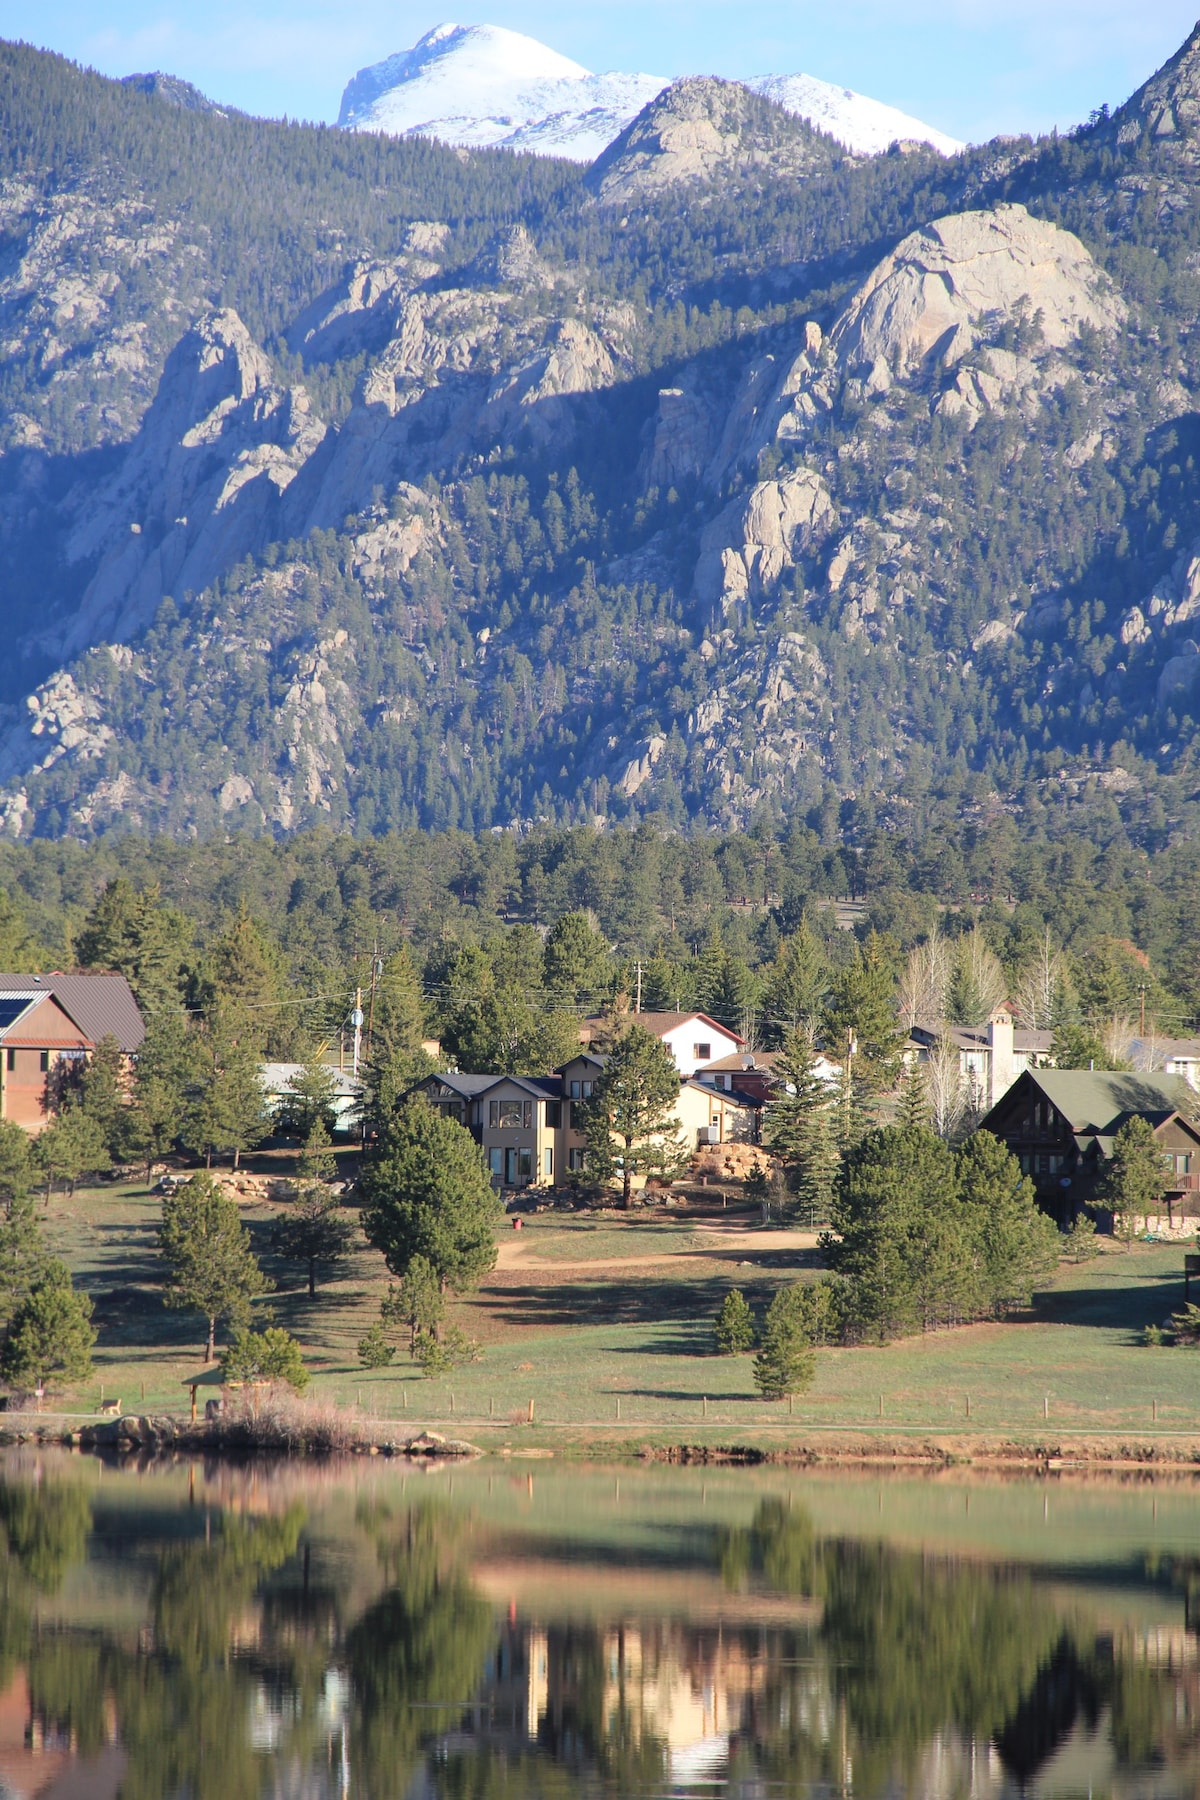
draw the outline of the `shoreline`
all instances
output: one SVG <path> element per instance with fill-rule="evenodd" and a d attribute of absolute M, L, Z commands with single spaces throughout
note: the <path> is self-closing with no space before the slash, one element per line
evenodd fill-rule
<path fill-rule="evenodd" d="M 392 1422 L 347 1417 L 333 1430 L 327 1422 L 239 1418 L 204 1424 L 164 1414 L 131 1414 L 81 1423 L 78 1415 L 42 1414 L 0 1422 L 0 1448 L 43 1445 L 81 1453 L 142 1459 L 202 1455 L 238 1458 L 260 1454 L 305 1461 L 340 1456 L 378 1456 L 430 1463 L 454 1459 L 545 1460 L 725 1467 L 830 1468 L 945 1472 L 961 1470 L 1056 1477 L 1092 1473 L 1200 1478 L 1200 1431 L 1120 1432 L 1108 1431 L 943 1433 L 920 1427 L 821 1426 L 808 1432 L 789 1426 L 760 1427 L 736 1441 L 720 1430 L 678 1442 L 669 1431 L 620 1434 L 594 1427 L 473 1423 L 472 1438 L 452 1437 L 425 1425 L 397 1429 Z"/>

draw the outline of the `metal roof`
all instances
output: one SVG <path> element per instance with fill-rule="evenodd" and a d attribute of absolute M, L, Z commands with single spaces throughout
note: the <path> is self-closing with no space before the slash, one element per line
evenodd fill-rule
<path fill-rule="evenodd" d="M 108 1034 L 114 1036 L 125 1053 L 135 1053 L 145 1035 L 145 1026 L 127 979 L 120 974 L 66 974 L 55 972 L 42 975 L 0 973 L 0 994 L 52 994 L 93 1046 Z"/>
<path fill-rule="evenodd" d="M 1195 1094 L 1180 1077 L 1155 1076 L 1140 1072 L 1047 1069 L 1026 1071 L 1018 1081 L 1034 1083 L 1049 1099 L 1075 1134 L 1111 1135 L 1129 1116 L 1140 1115 L 1161 1120 L 1195 1102 Z M 1010 1089 L 998 1104 L 1003 1104 L 1015 1090 Z"/>

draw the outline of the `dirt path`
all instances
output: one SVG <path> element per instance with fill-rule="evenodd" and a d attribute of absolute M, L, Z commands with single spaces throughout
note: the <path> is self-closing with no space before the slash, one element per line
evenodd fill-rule
<path fill-rule="evenodd" d="M 649 1250 L 637 1255 L 603 1258 L 552 1258 L 536 1256 L 536 1237 L 515 1233 L 500 1243 L 496 1267 L 500 1270 L 567 1275 L 650 1266 L 678 1258 L 708 1260 L 724 1252 L 763 1253 L 784 1250 L 808 1250 L 816 1247 L 819 1234 L 813 1231 L 746 1229 L 729 1229 L 716 1225 L 696 1225 L 690 1229 L 694 1236 L 712 1239 L 710 1244 L 700 1248 L 693 1242 L 677 1249 Z"/>

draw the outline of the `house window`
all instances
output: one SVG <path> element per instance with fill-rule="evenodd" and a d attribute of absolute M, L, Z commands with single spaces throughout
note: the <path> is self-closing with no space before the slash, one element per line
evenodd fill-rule
<path fill-rule="evenodd" d="M 546 1106 L 546 1125 L 548 1129 L 558 1129 L 561 1124 L 562 1103 L 558 1101 L 547 1101 Z"/>
<path fill-rule="evenodd" d="M 518 1181 L 527 1183 L 533 1180 L 533 1151 L 529 1148 L 520 1148 L 518 1152 Z"/>
<path fill-rule="evenodd" d="M 545 1176 L 548 1180 L 552 1180 L 554 1175 L 554 1152 L 552 1147 L 546 1147 L 544 1154 L 544 1172 Z"/>
<path fill-rule="evenodd" d="M 693 1044 L 693 1058 L 698 1061 L 705 1062 L 712 1060 L 712 1050 L 711 1043 L 702 1042 Z"/>
<path fill-rule="evenodd" d="M 505 1151 L 505 1168 L 504 1179 L 507 1186 L 514 1186 L 516 1182 L 517 1154 L 515 1149 L 510 1148 Z"/>
<path fill-rule="evenodd" d="M 501 1178 L 503 1173 L 503 1151 L 498 1147 L 494 1147 L 489 1150 L 489 1168 L 491 1175 L 497 1178 Z"/>
<path fill-rule="evenodd" d="M 1173 1157 L 1173 1168 L 1175 1173 L 1185 1175 L 1190 1173 L 1191 1158 L 1190 1153 L 1176 1153 Z"/>
<path fill-rule="evenodd" d="M 586 1080 L 582 1082 L 582 1097 L 586 1100 L 592 1097 L 594 1090 L 594 1083 L 590 1080 Z"/>
<path fill-rule="evenodd" d="M 519 1128 L 523 1122 L 527 1124 L 531 1122 L 531 1103 L 518 1100 L 494 1100 L 489 1103 L 490 1111 L 490 1125 L 495 1128 L 506 1129 Z"/>
<path fill-rule="evenodd" d="M 50 1061 L 49 1052 L 44 1050 L 39 1053 L 39 1067 L 41 1072 L 45 1073 L 49 1071 Z"/>
<path fill-rule="evenodd" d="M 569 1095 L 571 1099 L 578 1100 L 581 1095 L 581 1084 L 579 1080 L 571 1080 L 569 1087 Z"/>
<path fill-rule="evenodd" d="M 568 1152 L 568 1170 L 573 1171 L 580 1171 L 584 1169 L 586 1152 L 584 1148 L 571 1148 Z"/>
<path fill-rule="evenodd" d="M 16 1054 L 14 1049 L 10 1047 L 6 1052 L 6 1065 L 8 1072 L 14 1072 L 16 1064 Z"/>

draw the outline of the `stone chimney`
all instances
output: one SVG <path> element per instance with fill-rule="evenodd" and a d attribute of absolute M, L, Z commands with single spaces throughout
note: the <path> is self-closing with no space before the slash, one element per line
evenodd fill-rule
<path fill-rule="evenodd" d="M 1014 1040 L 1014 1019 L 1006 1009 L 998 1009 L 988 1022 L 987 1041 L 989 1049 L 987 1085 L 987 1104 L 989 1109 L 994 1106 L 1016 1079 Z"/>

